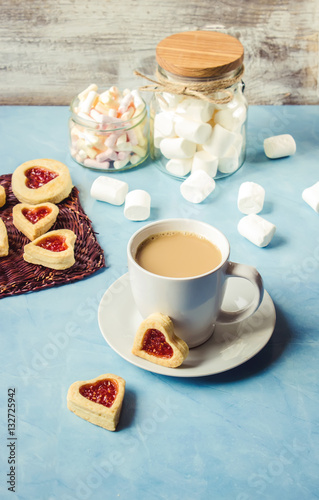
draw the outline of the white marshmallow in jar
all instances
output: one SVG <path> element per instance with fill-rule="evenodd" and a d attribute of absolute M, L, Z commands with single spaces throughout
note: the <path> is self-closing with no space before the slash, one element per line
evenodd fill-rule
<path fill-rule="evenodd" d="M 74 98 L 70 104 L 69 135 L 70 152 L 73 159 L 78 163 L 88 168 L 110 172 L 130 169 L 139 165 L 149 156 L 149 127 L 147 107 L 145 102 L 137 89 L 132 90 L 128 89 L 120 90 L 115 86 L 99 91 L 97 84 L 91 84 Z"/>
<path fill-rule="evenodd" d="M 246 142 L 246 126 L 248 105 L 244 94 L 243 71 L 244 48 L 240 41 L 227 34 L 200 30 L 174 34 L 161 41 L 156 47 L 156 60 L 158 65 L 155 80 L 151 80 L 153 84 L 141 88 L 154 91 L 150 106 L 150 155 L 160 170 L 175 177 L 183 179 L 196 170 L 203 170 L 215 179 L 231 175 L 241 167 L 245 160 Z"/>

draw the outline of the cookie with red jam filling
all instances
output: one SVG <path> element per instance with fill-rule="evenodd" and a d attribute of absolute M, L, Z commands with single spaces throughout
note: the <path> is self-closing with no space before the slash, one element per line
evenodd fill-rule
<path fill-rule="evenodd" d="M 180 338 L 175 334 L 172 320 L 167 316 L 160 313 L 153 313 L 141 323 L 136 333 L 132 350 L 133 354 L 149 361 L 167 367 L 175 368 L 181 365 L 187 357 L 189 352 L 188 345 Z"/>
<path fill-rule="evenodd" d="M 74 247 L 76 236 L 72 230 L 65 229 L 56 230 L 50 231 L 24 246 L 24 252 L 23 257 L 26 262 L 58 270 L 63 270 L 69 268 L 75 263 L 74 252 Z"/>
<path fill-rule="evenodd" d="M 67 405 L 70 411 L 74 412 L 78 416 L 94 424 L 111 431 L 115 431 L 119 420 L 125 392 L 125 380 L 117 375 L 111 374 L 103 374 L 91 380 L 74 382 L 69 388 L 67 396 Z"/>
<path fill-rule="evenodd" d="M 46 202 L 50 202 L 55 204 L 60 202 L 68 196 L 72 189 L 72 182 L 68 167 L 64 164 L 58 161 L 51 159 L 38 159 L 27 161 L 16 168 L 12 175 L 12 190 L 17 199 L 21 202 L 35 205 Z"/>

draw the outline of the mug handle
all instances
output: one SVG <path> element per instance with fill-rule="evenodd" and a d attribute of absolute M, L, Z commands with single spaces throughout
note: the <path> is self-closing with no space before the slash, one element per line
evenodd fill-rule
<path fill-rule="evenodd" d="M 261 276 L 257 270 L 254 267 L 229 261 L 226 271 L 226 277 L 240 277 L 246 279 L 251 282 L 254 287 L 254 297 L 251 303 L 245 307 L 236 311 L 226 311 L 221 309 L 216 320 L 219 323 L 232 323 L 244 320 L 251 316 L 258 308 L 262 301 L 264 293 L 263 281 Z"/>

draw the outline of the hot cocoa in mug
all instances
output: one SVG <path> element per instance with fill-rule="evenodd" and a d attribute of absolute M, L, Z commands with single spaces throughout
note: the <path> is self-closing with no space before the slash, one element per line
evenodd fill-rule
<path fill-rule="evenodd" d="M 241 321 L 252 315 L 258 309 L 263 297 L 263 285 L 261 276 L 254 267 L 229 261 L 230 248 L 227 238 L 216 228 L 206 223 L 190 219 L 167 219 L 151 223 L 136 231 L 128 242 L 127 253 L 130 284 L 134 300 L 138 310 L 144 318 L 155 312 L 159 312 L 172 318 L 176 332 L 191 348 L 202 344 L 212 335 L 216 322 L 229 323 Z M 222 304 L 226 287 L 226 279 L 239 276 L 252 282 L 254 292 L 252 301 L 245 307 L 232 312 L 223 310 Z"/>

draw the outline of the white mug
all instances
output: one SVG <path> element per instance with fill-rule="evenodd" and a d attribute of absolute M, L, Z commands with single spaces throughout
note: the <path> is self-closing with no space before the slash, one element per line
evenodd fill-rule
<path fill-rule="evenodd" d="M 159 312 L 170 317 L 174 324 L 176 334 L 184 340 L 190 348 L 195 347 L 205 342 L 212 335 L 216 322 L 223 323 L 232 323 L 244 320 L 253 314 L 259 306 L 263 297 L 263 284 L 261 276 L 255 268 L 244 264 L 233 263 L 229 260 L 230 248 L 227 238 L 217 229 L 206 223 L 190 219 L 167 219 L 150 223 L 136 231 L 129 240 L 127 247 L 128 266 L 131 289 L 136 306 L 143 318 L 155 312 Z M 141 243 L 151 235 L 170 231 L 177 231 L 193 233 L 205 238 L 218 247 L 222 255 L 222 261 L 218 266 L 210 271 L 198 276 L 177 278 L 157 275 L 142 268 L 135 260 L 136 251 Z M 227 277 L 240 277 L 249 280 L 253 286 L 253 297 L 251 302 L 243 308 L 235 311 L 224 311 L 222 307 Z"/>

